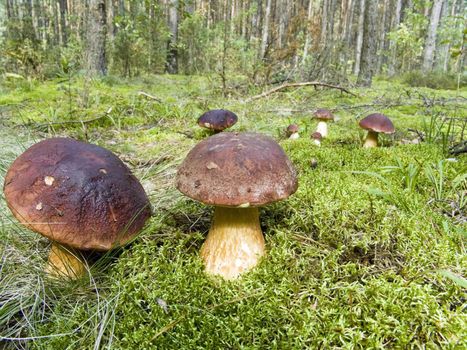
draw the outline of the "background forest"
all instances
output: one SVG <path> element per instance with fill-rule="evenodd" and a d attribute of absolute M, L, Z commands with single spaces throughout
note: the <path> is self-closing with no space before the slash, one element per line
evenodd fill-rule
<path fill-rule="evenodd" d="M 108 252 L 82 251 L 76 254 L 86 263 L 81 279 L 55 278 L 46 273 L 51 241 L 27 228 L 10 211 L 3 190 L 0 195 L 0 350 L 112 349 L 467 349 L 467 30 L 467 0 L 212 0 L 0 0 L 0 186 L 13 163 L 27 148 L 47 138 L 64 137 L 101 146 L 120 158 L 143 186 L 153 211 L 143 230 L 129 243 Z M 288 199 L 259 208 L 260 224 L 265 240 L 265 255 L 254 269 L 231 281 L 207 275 L 199 252 L 211 227 L 214 208 L 188 198 L 176 189 L 176 173 L 189 151 L 211 135 L 196 122 L 205 111 L 221 108 L 231 110 L 239 119 L 230 131 L 260 133 L 278 142 L 298 173 L 298 189 Z M 378 137 L 379 147 L 362 148 L 367 133 L 358 124 L 366 115 L 380 113 L 391 119 L 396 132 Z M 320 143 L 311 138 L 322 125 L 314 116 L 324 108 L 335 117 Z M 21 196 L 27 208 L 44 213 L 46 208 L 61 221 L 62 209 Z M 291 125 L 299 130 L 299 138 L 289 138 L 286 129 Z M 59 196 L 68 206 L 68 196 Z M 85 190 L 92 200 L 95 193 Z"/>
<path fill-rule="evenodd" d="M 439 72 L 438 77 L 446 85 L 447 76 L 459 75 L 466 63 L 465 44 L 466 3 L 462 0 L 370 0 L 254 1 L 184 1 L 78 0 L 5 0 L 1 9 L 3 32 L 1 43 L 0 72 L 11 72 L 31 77 L 50 78 L 87 68 L 104 74 L 114 74 L 129 77 L 148 73 L 219 74 L 225 85 L 230 76 L 246 75 L 251 84 L 263 84 L 299 80 L 323 80 L 329 82 L 347 82 L 351 74 L 357 76 L 360 84 L 369 85 L 373 75 L 409 75 L 405 78 L 415 84 L 431 84 L 425 73 Z"/>

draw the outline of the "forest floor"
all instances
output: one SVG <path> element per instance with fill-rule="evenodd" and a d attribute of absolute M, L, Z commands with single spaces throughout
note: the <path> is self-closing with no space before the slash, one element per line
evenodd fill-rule
<path fill-rule="evenodd" d="M 123 81 L 111 77 L 94 81 L 72 78 L 40 83 L 13 78 L 0 86 L 0 181 L 14 158 L 32 143 L 50 136 L 67 136 L 94 143 L 113 151 L 128 164 L 149 194 L 154 214 L 146 228 L 132 244 L 101 257 L 91 269 L 89 276 L 78 281 L 56 281 L 42 274 L 49 247 L 48 240 L 19 226 L 0 198 L 0 348 L 44 349 L 232 349 L 427 348 L 460 349 L 467 347 L 466 279 L 467 269 L 466 241 L 467 155 L 450 156 L 449 147 L 467 137 L 467 90 L 454 91 L 411 88 L 394 81 L 377 80 L 372 89 L 350 89 L 357 97 L 333 89 L 293 88 L 251 101 L 246 99 L 262 91 L 244 88 L 241 80 L 229 82 L 233 87 L 224 98 L 215 78 L 163 75 Z M 271 135 L 280 143 L 299 172 L 299 190 L 288 199 L 262 208 L 260 221 L 266 238 L 267 254 L 258 267 L 235 282 L 228 282 L 206 276 L 198 253 L 211 223 L 212 208 L 186 198 L 175 189 L 173 182 L 177 167 L 190 149 L 208 135 L 195 124 L 202 111 L 222 107 L 236 112 L 240 119 L 231 131 L 253 131 Z M 398 132 L 382 139 L 382 148 L 362 149 L 363 132 L 358 126 L 357 120 L 372 112 L 382 112 L 392 119 Z M 311 115 L 316 108 L 331 108 L 338 117 L 321 147 L 315 146 L 309 136 L 317 126 Z M 291 123 L 297 123 L 303 132 L 299 140 L 286 140 L 283 130 Z"/>

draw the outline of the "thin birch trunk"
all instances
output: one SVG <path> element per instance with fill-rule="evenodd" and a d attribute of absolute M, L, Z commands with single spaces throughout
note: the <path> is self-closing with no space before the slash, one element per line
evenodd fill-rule
<path fill-rule="evenodd" d="M 425 47 L 422 68 L 423 72 L 428 72 L 432 70 L 433 66 L 434 56 L 436 48 L 436 42 L 437 32 L 443 0 L 434 0 L 431 14 L 430 19 L 427 36 L 425 42 Z"/>

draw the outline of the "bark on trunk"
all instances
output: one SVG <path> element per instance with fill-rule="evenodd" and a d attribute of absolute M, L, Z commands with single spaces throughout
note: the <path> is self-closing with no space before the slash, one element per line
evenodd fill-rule
<path fill-rule="evenodd" d="M 65 46 L 67 45 L 68 38 L 67 31 L 68 30 L 67 25 L 67 0 L 59 0 L 60 20 L 60 31 L 61 37 L 60 35 L 61 44 Z"/>
<path fill-rule="evenodd" d="M 359 76 L 362 48 L 363 40 L 364 24 L 365 14 L 366 0 L 360 0 L 360 5 L 358 21 L 358 31 L 355 52 L 355 57 L 354 74 Z"/>
<path fill-rule="evenodd" d="M 177 50 L 178 28 L 178 0 L 171 0 L 169 4 L 168 22 L 170 33 L 170 38 L 168 43 L 167 54 L 167 73 L 174 74 L 178 73 L 178 54 Z"/>
<path fill-rule="evenodd" d="M 302 60 L 303 64 L 306 61 L 309 49 L 311 42 L 311 31 L 310 29 L 313 12 L 313 4 L 314 0 L 309 0 L 307 14 L 307 19 L 306 26 L 305 30 L 306 30 L 305 38 L 305 42 L 303 52 L 303 56 Z"/>
<path fill-rule="evenodd" d="M 433 5 L 431 14 L 430 18 L 430 22 L 426 39 L 422 69 L 424 72 L 428 72 L 432 70 L 433 66 L 434 57 L 436 46 L 436 40 L 437 32 L 443 0 L 435 0 Z"/>
<path fill-rule="evenodd" d="M 390 43 L 390 56 L 388 68 L 388 74 L 389 76 L 393 76 L 396 72 L 396 49 L 395 44 L 392 40 Z M 397 0 L 396 5 L 394 16 L 393 18 L 394 18 L 392 25 L 392 30 L 393 30 L 397 29 L 399 25 L 401 20 L 402 0 Z"/>
<path fill-rule="evenodd" d="M 375 72 L 376 56 L 376 37 L 374 34 L 376 30 L 376 25 L 378 13 L 377 8 L 377 0 L 369 0 L 364 12 L 364 21 L 363 40 L 360 64 L 360 69 L 357 82 L 359 85 L 368 87 L 371 86 L 373 76 Z"/>
<path fill-rule="evenodd" d="M 89 5 L 89 21 L 87 39 L 87 70 L 89 75 L 106 75 L 107 71 L 106 50 L 106 36 L 107 32 L 106 19 L 106 8 L 104 0 L 90 0 Z"/>
<path fill-rule="evenodd" d="M 269 25 L 271 9 L 271 5 L 272 1 L 271 0 L 267 0 L 264 19 L 263 23 L 262 34 L 262 38 L 260 50 L 260 59 L 264 59 L 266 52 L 268 43 L 269 33 Z"/>

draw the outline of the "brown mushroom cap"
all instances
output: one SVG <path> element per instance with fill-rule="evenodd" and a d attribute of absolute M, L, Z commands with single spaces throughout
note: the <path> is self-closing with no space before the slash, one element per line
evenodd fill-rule
<path fill-rule="evenodd" d="M 190 151 L 178 170 L 176 184 L 177 188 L 187 196 L 206 204 L 230 207 L 239 207 L 259 206 L 284 199 L 295 192 L 298 186 L 295 170 L 282 148 L 270 137 L 255 133 L 220 133 L 204 140 L 198 144 Z"/>
<path fill-rule="evenodd" d="M 232 112 L 227 110 L 220 109 L 218 110 L 211 110 L 205 113 L 199 117 L 198 121 L 198 125 L 202 127 L 217 131 L 221 131 L 232 126 L 236 123 L 238 119 L 237 115 Z"/>
<path fill-rule="evenodd" d="M 325 121 L 333 121 L 334 119 L 334 115 L 327 109 L 319 109 L 314 113 L 314 117 L 317 119 Z"/>
<path fill-rule="evenodd" d="M 319 132 L 314 132 L 311 134 L 311 138 L 315 140 L 321 140 L 322 138 L 322 134 Z"/>
<path fill-rule="evenodd" d="M 395 128 L 393 124 L 389 118 L 382 114 L 376 113 L 371 114 L 364 118 L 359 122 L 359 126 L 367 130 L 373 131 L 378 133 L 382 133 L 391 134 L 395 132 Z"/>
<path fill-rule="evenodd" d="M 33 145 L 17 158 L 10 167 L 5 177 L 4 192 L 8 206 L 19 221 L 31 229 L 54 241 L 79 249 L 107 250 L 127 241 L 143 227 L 150 214 L 150 207 L 148 199 L 142 186 L 124 163 L 111 152 L 98 146 L 66 138 L 51 138 Z"/>
<path fill-rule="evenodd" d="M 291 124 L 287 127 L 286 131 L 288 135 L 290 135 L 299 131 L 299 126 L 296 124 Z"/>

